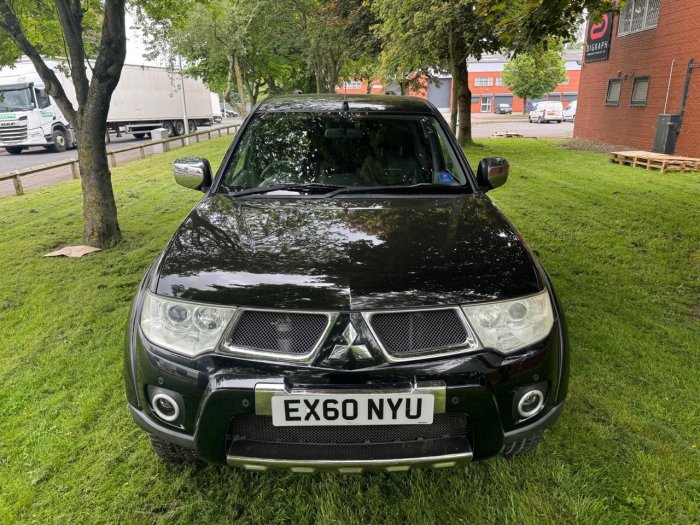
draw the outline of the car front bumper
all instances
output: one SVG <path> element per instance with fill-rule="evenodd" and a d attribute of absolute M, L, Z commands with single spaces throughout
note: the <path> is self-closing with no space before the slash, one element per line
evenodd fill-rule
<path fill-rule="evenodd" d="M 502 357 L 488 351 L 434 360 L 348 371 L 247 361 L 217 355 L 188 360 L 153 346 L 135 325 L 127 341 L 127 389 L 132 417 L 142 430 L 183 447 L 194 449 L 203 460 L 256 470 L 284 468 L 299 472 L 330 470 L 353 473 L 369 470 L 400 471 L 416 467 L 446 467 L 497 455 L 508 445 L 532 435 L 552 425 L 561 413 L 566 392 L 566 362 L 561 346 L 565 340 L 558 324 L 548 338 L 518 356 Z M 397 425 L 383 425 L 387 437 L 364 443 L 335 441 L 333 428 L 353 433 L 353 427 L 314 427 L 326 436 L 319 442 L 312 442 L 317 434 L 295 433 L 271 425 L 271 400 L 273 395 L 297 393 L 300 389 L 309 394 L 360 392 L 431 391 L 435 400 L 435 424 L 444 424 L 444 434 L 421 437 L 426 425 L 410 425 L 397 434 Z M 518 395 L 534 385 L 542 385 L 546 392 L 543 410 L 531 418 L 519 419 L 513 408 Z M 181 417 L 175 422 L 165 422 L 156 415 L 150 401 L 155 391 L 170 393 L 182 404 Z"/>

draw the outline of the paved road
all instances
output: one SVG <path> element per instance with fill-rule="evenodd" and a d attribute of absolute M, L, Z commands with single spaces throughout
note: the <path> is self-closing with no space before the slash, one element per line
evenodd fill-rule
<path fill-rule="evenodd" d="M 568 122 L 544 124 L 528 123 L 524 117 L 509 115 L 474 115 L 473 124 L 473 138 L 490 138 L 496 131 L 507 131 L 519 133 L 526 137 L 566 138 L 572 136 L 573 124 Z M 76 150 L 71 150 L 61 153 L 53 153 L 40 148 L 33 148 L 18 155 L 11 155 L 0 149 L 0 174 L 19 169 L 77 157 Z M 23 188 L 27 191 L 72 178 L 69 166 L 46 171 L 36 174 L 22 177 Z M 111 150 L 140 142 L 147 142 L 134 139 L 132 135 L 126 135 L 120 138 L 114 138 L 107 150 Z M 0 186 L 0 195 L 14 195 L 14 188 L 11 181 L 1 181 Z M 118 158 L 119 163 L 139 157 L 138 150 L 122 154 Z M 217 128 L 224 125 L 240 124 L 240 119 L 227 119 L 223 124 L 210 127 L 201 127 L 200 131 Z"/>
<path fill-rule="evenodd" d="M 472 130 L 474 138 L 486 138 L 491 136 L 498 131 L 506 131 L 518 133 L 526 137 L 551 138 L 570 138 L 573 134 L 573 123 L 569 122 L 540 124 L 534 123 L 528 123 L 526 119 L 521 120 L 474 122 Z"/>

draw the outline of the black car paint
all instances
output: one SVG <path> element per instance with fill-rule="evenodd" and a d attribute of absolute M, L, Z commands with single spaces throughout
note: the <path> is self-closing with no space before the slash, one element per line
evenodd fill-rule
<path fill-rule="evenodd" d="M 472 444 L 475 460 L 497 454 L 508 435 L 556 416 L 566 396 L 568 379 L 567 332 L 561 310 L 547 274 L 510 223 L 476 185 L 473 173 L 461 155 L 473 192 L 435 197 L 346 196 L 328 201 L 301 197 L 232 199 L 215 191 L 237 140 L 233 142 L 209 191 L 186 219 L 162 255 L 150 267 L 135 298 L 125 342 L 125 373 L 128 400 L 137 423 L 150 431 L 195 449 L 207 461 L 224 463 L 226 459 L 225 436 L 230 419 L 238 414 L 254 414 L 254 389 L 257 382 L 276 382 L 296 387 L 379 388 L 437 379 L 447 384 L 447 411 L 468 412 L 480 436 Z M 282 308 L 332 309 L 353 320 L 374 356 L 369 363 L 330 364 L 326 358 L 344 325 L 338 322 L 313 364 L 296 364 L 248 360 L 212 351 L 193 360 L 154 346 L 142 334 L 138 320 L 144 291 L 213 303 Z M 528 295 L 548 289 L 555 314 L 554 329 L 545 339 L 508 357 L 486 349 L 473 353 L 394 364 L 386 364 L 359 312 L 367 309 L 458 304 Z M 182 394 L 185 404 L 183 416 L 171 425 L 157 419 L 146 400 L 148 386 L 158 385 Z M 541 414 L 522 423 L 513 414 L 513 394 L 525 386 L 544 381 L 547 385 L 546 405 Z M 395 97 L 380 97 L 385 111 L 431 111 L 429 106 Z M 274 104 L 269 111 L 309 111 L 310 99 Z M 267 283 L 260 275 L 276 276 L 284 285 Z M 379 101 L 362 104 L 363 110 L 378 110 Z M 313 277 L 299 283 L 298 276 Z M 228 220 L 224 228 L 215 221 Z"/>
<path fill-rule="evenodd" d="M 336 310 L 354 310 L 445 305 L 511 298 L 535 294 L 543 288 L 533 261 L 517 233 L 492 203 L 483 196 L 470 194 L 433 198 L 337 198 L 329 200 L 309 200 L 304 198 L 235 200 L 223 194 L 209 194 L 187 217 L 160 264 L 156 294 L 203 302 L 255 307 Z"/>

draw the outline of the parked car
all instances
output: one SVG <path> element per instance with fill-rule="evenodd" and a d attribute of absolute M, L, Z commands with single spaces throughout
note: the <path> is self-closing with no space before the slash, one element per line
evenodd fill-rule
<path fill-rule="evenodd" d="M 563 119 L 563 106 L 561 102 L 553 101 L 544 101 L 542 102 L 538 102 L 529 113 L 528 118 L 529 122 L 547 123 L 551 121 L 555 121 L 561 123 Z"/>
<path fill-rule="evenodd" d="M 563 120 L 568 120 L 573 122 L 575 121 L 577 104 L 577 99 L 569 103 L 566 108 L 563 112 Z"/>
<path fill-rule="evenodd" d="M 510 114 L 512 113 L 512 109 L 510 104 L 497 104 L 496 106 L 495 113 L 498 114 Z"/>
<path fill-rule="evenodd" d="M 510 164 L 503 158 L 483 158 L 474 172 L 440 113 L 427 101 L 411 97 L 304 95 L 267 98 L 238 131 L 215 176 L 206 159 L 186 158 L 175 161 L 174 178 L 182 186 L 205 193 L 147 271 L 134 300 L 125 341 L 126 394 L 133 420 L 148 433 L 155 452 L 166 462 L 204 461 L 261 470 L 280 466 L 303 472 L 330 469 L 351 473 L 374 469 L 399 472 L 415 466 L 442 467 L 501 454 L 508 456 L 532 450 L 561 413 L 567 392 L 569 352 L 564 317 L 549 277 L 534 254 L 486 193 L 506 182 Z"/>
<path fill-rule="evenodd" d="M 233 117 L 237 117 L 241 115 L 227 103 L 226 104 L 222 103 L 221 106 L 221 111 L 224 117 L 228 118 Z"/>

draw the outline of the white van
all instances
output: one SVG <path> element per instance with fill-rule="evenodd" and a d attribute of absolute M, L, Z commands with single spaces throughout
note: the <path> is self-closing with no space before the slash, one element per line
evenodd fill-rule
<path fill-rule="evenodd" d="M 561 102 L 555 101 L 544 101 L 542 102 L 538 102 L 529 113 L 528 118 L 529 122 L 535 122 L 542 123 L 554 121 L 561 123 L 563 119 L 563 106 Z"/>
<path fill-rule="evenodd" d="M 564 110 L 563 114 L 563 118 L 565 121 L 569 120 L 573 122 L 575 120 L 577 105 L 577 100 L 575 100 L 570 102 L 565 110 Z"/>

